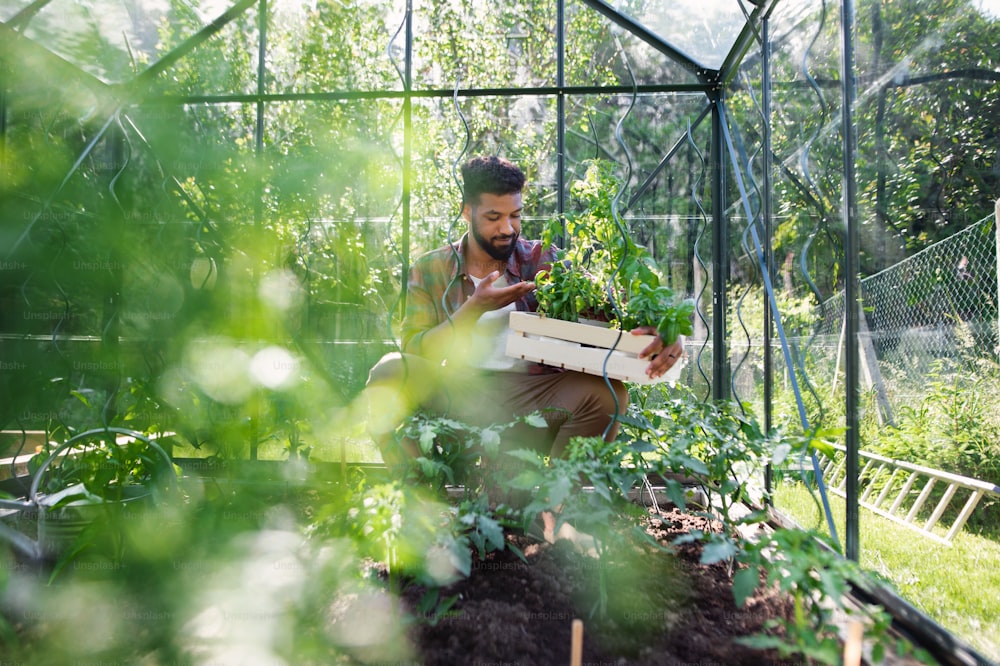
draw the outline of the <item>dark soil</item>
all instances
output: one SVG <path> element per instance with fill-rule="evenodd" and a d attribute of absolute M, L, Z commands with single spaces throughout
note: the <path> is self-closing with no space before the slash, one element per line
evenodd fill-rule
<path fill-rule="evenodd" d="M 508 549 L 474 562 L 472 575 L 443 590 L 442 597 L 457 595 L 456 603 L 432 621 L 415 624 L 412 638 L 424 665 L 497 664 L 550 666 L 570 663 L 572 619 L 584 620 L 583 665 L 756 665 L 780 663 L 776 655 L 736 644 L 735 639 L 762 631 L 768 618 L 789 617 L 790 603 L 778 593 L 761 588 L 742 609 L 735 605 L 727 564 L 700 565 L 701 545 L 692 543 L 670 548 L 668 553 L 630 539 L 612 548 L 610 556 L 599 560 L 580 552 L 571 542 L 561 540 L 552 545 L 522 537 L 510 537 L 511 543 L 524 551 L 526 562 Z M 693 529 L 707 529 L 706 520 L 674 510 L 649 519 L 646 531 L 664 545 Z M 599 598 L 601 572 L 606 580 L 607 604 L 604 616 L 594 607 Z M 414 587 L 405 595 L 413 609 L 422 591 Z"/>

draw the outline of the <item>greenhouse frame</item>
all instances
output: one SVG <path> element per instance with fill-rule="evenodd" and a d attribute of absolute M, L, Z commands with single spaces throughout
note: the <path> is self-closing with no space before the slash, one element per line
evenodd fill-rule
<path fill-rule="evenodd" d="M 214 641 L 202 633 L 204 607 L 188 600 L 194 573 L 240 576 L 208 552 L 270 551 L 263 536 L 343 527 L 336 516 L 357 516 L 359 477 L 391 484 L 394 477 L 366 429 L 393 412 L 362 402 L 370 368 L 385 354 L 399 349 L 408 273 L 424 252 L 457 241 L 465 231 L 459 166 L 473 155 L 500 155 L 519 165 L 527 176 L 522 235 L 571 247 L 584 210 L 581 192 L 602 167 L 599 195 L 609 219 L 643 256 L 668 292 L 694 303 L 685 366 L 653 396 L 631 385 L 630 418 L 618 440 L 637 460 L 653 460 L 644 436 L 667 448 L 689 405 L 727 405 L 742 426 L 730 438 L 756 433 L 772 448 L 744 460 L 734 453 L 718 482 L 701 484 L 728 508 L 727 493 L 768 528 L 810 529 L 838 561 L 861 566 L 883 584 L 851 586 L 857 604 L 878 604 L 890 614 L 892 627 L 934 663 L 991 663 L 1000 659 L 995 593 L 1000 591 L 1000 5 L 995 0 L 5 0 L 0 7 L 0 644 L 14 659 L 151 659 L 149 663 L 237 663 L 245 639 L 254 647 L 242 663 L 424 663 L 410 650 L 379 652 L 333 626 L 303 631 L 309 647 L 282 639 L 288 605 L 305 615 L 310 592 L 265 586 L 282 611 L 252 640 L 253 622 Z M 72 537 L 68 555 L 45 555 L 46 516 L 78 498 L 44 485 L 84 470 L 122 490 L 123 476 L 146 464 L 147 482 L 167 486 L 162 513 L 132 518 L 125 504 L 126 536 Z M 153 593 L 161 610 L 108 622 L 106 640 L 80 605 L 134 607 L 142 580 L 173 570 Z M 120 445 L 107 459 L 65 452 L 106 438 Z M 671 472 L 658 467 L 664 486 L 645 476 L 641 488 L 674 500 Z M 283 506 L 305 503 L 308 519 L 287 529 Z M 130 637 L 130 622 L 154 613 L 152 636 Z M 767 569 L 733 550 L 719 558 L 739 567 Z M 472 537 L 474 562 L 485 561 L 490 536 Z M 68 626 L 61 639 L 36 628 L 39 618 Z M 174 540 L 202 544 L 198 555 L 178 551 Z M 403 597 L 407 586 L 389 575 L 390 592 Z M 361 547 L 343 558 L 379 558 Z M 794 656 L 826 663 L 800 645 Z M 71 486 L 95 501 L 89 482 Z M 235 583 L 228 599 L 251 594 Z"/>

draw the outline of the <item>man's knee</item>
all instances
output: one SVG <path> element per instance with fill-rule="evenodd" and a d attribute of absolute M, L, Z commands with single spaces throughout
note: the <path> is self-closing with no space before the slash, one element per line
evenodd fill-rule
<path fill-rule="evenodd" d="M 442 380 L 440 367 L 419 356 L 397 352 L 392 352 L 385 355 L 371 368 L 366 386 L 370 388 L 374 386 L 389 387 L 399 391 L 409 399 L 414 400 L 419 404 L 437 389 Z"/>
<path fill-rule="evenodd" d="M 362 394 L 367 416 L 367 430 L 382 452 L 383 458 L 387 463 L 397 455 L 394 431 L 418 406 L 418 401 L 409 389 L 412 382 L 408 379 L 412 371 L 412 359 L 398 352 L 392 352 L 384 355 L 370 370 L 366 387 Z"/>
<path fill-rule="evenodd" d="M 393 382 L 400 382 L 406 377 L 406 365 L 400 352 L 396 351 L 385 354 L 370 370 L 367 382 L 367 385 L 388 383 Z"/>
<path fill-rule="evenodd" d="M 598 401 L 602 413 L 607 415 L 622 414 L 626 412 L 629 400 L 628 390 L 622 381 L 612 379 L 607 381 L 601 377 L 593 376 L 592 386 L 591 388 L 594 399 Z"/>

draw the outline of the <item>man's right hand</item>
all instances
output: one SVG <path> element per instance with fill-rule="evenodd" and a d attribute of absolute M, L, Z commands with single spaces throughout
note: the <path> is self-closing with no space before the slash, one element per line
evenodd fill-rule
<path fill-rule="evenodd" d="M 536 287 L 534 282 L 521 282 L 508 286 L 495 286 L 501 275 L 498 270 L 488 275 L 479 283 L 471 297 L 467 299 L 451 317 L 423 334 L 419 348 L 410 351 L 434 360 L 446 358 L 453 349 L 456 339 L 456 333 L 462 336 L 473 327 L 484 313 L 505 307 L 527 295 Z"/>
<path fill-rule="evenodd" d="M 524 281 L 508 286 L 496 286 L 495 283 L 500 279 L 501 275 L 500 271 L 495 271 L 483 279 L 477 287 L 469 301 L 474 302 L 474 307 L 483 312 L 499 309 L 504 307 L 523 298 L 535 288 L 535 283 L 531 281 Z"/>

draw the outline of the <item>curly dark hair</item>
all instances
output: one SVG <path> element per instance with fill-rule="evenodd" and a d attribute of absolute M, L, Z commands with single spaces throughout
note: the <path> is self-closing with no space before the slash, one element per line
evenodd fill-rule
<path fill-rule="evenodd" d="M 499 195 L 504 195 L 518 193 L 522 191 L 526 178 L 520 168 L 505 158 L 494 156 L 480 156 L 468 160 L 461 168 L 463 183 L 463 203 L 478 203 L 480 196 L 484 193 Z"/>

